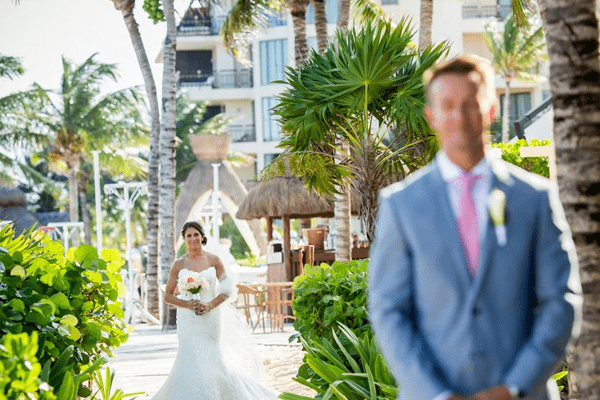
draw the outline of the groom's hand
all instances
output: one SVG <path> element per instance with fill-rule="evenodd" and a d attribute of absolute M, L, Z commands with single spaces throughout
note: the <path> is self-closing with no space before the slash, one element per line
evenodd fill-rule
<path fill-rule="evenodd" d="M 485 390 L 480 392 L 469 398 L 469 400 L 513 400 L 513 399 L 508 389 L 504 384 L 500 386 L 496 386 Z"/>

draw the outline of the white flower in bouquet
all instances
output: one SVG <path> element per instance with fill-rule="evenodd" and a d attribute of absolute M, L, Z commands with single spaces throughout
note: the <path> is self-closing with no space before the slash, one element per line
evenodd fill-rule
<path fill-rule="evenodd" d="M 205 289 L 209 287 L 209 283 L 200 273 L 196 272 L 191 272 L 188 274 L 184 275 L 179 278 L 178 285 L 180 291 L 186 291 L 192 294 L 196 294 L 200 292 L 200 290 Z"/>

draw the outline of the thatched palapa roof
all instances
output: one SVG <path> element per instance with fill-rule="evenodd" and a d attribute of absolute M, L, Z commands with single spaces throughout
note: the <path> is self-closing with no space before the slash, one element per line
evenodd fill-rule
<path fill-rule="evenodd" d="M 288 216 L 292 218 L 327 217 L 333 217 L 333 208 L 331 203 L 315 194 L 308 191 L 300 180 L 294 177 L 276 177 L 268 181 L 261 181 L 249 191 L 246 197 L 240 205 L 236 217 L 240 219 L 256 219 L 264 217 L 277 217 Z"/>

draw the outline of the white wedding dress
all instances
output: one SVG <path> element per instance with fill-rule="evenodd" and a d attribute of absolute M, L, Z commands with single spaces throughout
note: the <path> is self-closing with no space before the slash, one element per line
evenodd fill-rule
<path fill-rule="evenodd" d="M 256 371 L 240 371 L 241 361 L 231 359 L 237 356 L 238 351 L 231 352 L 231 345 L 247 350 L 249 343 L 221 343 L 223 332 L 233 329 L 228 322 L 226 330 L 221 329 L 221 315 L 228 312 L 227 307 L 233 307 L 229 304 L 223 304 L 204 315 L 198 316 L 191 310 L 184 308 L 177 308 L 177 331 L 179 346 L 176 358 L 169 376 L 163 385 L 154 396 L 152 400 L 269 400 L 278 398 L 278 394 L 262 385 L 252 376 Z M 200 300 L 204 302 L 212 301 L 218 293 L 218 283 L 214 266 L 200 272 L 209 283 L 209 287 L 200 291 Z M 191 293 L 184 292 L 178 296 L 187 300 L 191 299 Z"/>

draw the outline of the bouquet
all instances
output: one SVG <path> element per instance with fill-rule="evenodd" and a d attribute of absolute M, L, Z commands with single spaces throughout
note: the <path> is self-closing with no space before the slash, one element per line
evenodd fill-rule
<path fill-rule="evenodd" d="M 180 292 L 186 291 L 192 294 L 197 294 L 203 289 L 208 288 L 209 284 L 207 280 L 198 272 L 190 271 L 184 271 L 189 273 L 182 274 L 179 278 L 178 285 Z"/>

